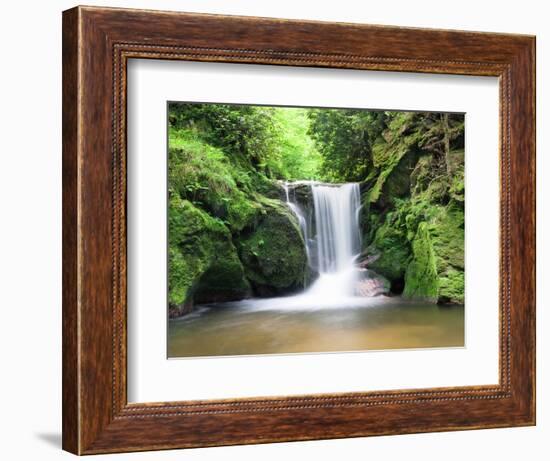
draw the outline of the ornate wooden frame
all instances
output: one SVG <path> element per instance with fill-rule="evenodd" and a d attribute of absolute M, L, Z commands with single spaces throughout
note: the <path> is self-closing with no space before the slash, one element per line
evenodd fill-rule
<path fill-rule="evenodd" d="M 63 12 L 63 449 L 83 454 L 361 436 L 528 425 L 535 424 L 535 38 L 531 36 L 418 29 L 379 26 L 86 7 L 79 7 Z M 393 391 L 143 404 L 126 403 L 126 223 L 125 219 L 126 65 L 129 58 L 205 61 L 496 76 L 500 79 L 500 158 L 501 162 L 500 237 L 500 381 L 498 385 Z"/>

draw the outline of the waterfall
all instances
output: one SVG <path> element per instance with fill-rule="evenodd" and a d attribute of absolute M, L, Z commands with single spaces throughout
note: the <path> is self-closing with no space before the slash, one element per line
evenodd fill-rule
<path fill-rule="evenodd" d="M 359 214 L 361 206 L 359 185 L 355 183 L 337 184 L 332 185 L 313 182 L 307 182 L 310 188 L 312 197 L 313 221 L 309 226 L 304 212 L 296 200 L 295 189 L 289 191 L 289 184 L 285 183 L 286 202 L 297 218 L 304 238 L 309 266 L 318 271 L 319 276 L 304 294 L 319 299 L 340 299 L 344 297 L 353 297 L 355 293 L 355 286 L 359 276 L 359 271 L 355 262 L 361 250 L 361 239 L 359 225 Z M 294 197 L 289 197 L 292 191 Z"/>
<path fill-rule="evenodd" d="M 285 192 L 286 199 L 286 203 L 292 212 L 296 217 L 298 221 L 305 243 L 305 247 L 308 260 L 310 263 L 309 240 L 309 232 L 306 219 L 304 214 L 301 208 L 298 204 L 294 192 L 293 200 L 290 199 L 289 187 L 289 183 L 285 182 L 283 185 Z"/>
<path fill-rule="evenodd" d="M 354 262 L 360 251 L 361 242 L 358 218 L 358 213 L 360 206 L 360 195 L 358 183 L 350 183 L 336 186 L 316 184 L 311 185 L 314 204 L 316 228 L 317 254 L 319 273 L 337 273 L 354 266 Z"/>

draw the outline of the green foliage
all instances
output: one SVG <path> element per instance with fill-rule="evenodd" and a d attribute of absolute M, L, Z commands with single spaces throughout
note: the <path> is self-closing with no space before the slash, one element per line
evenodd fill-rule
<path fill-rule="evenodd" d="M 168 174 L 170 205 L 169 214 L 169 300 L 172 306 L 193 300 L 200 302 L 211 299 L 217 293 L 221 300 L 232 299 L 238 292 L 242 297 L 250 291 L 249 279 L 255 285 L 256 291 L 284 293 L 303 284 L 306 261 L 304 245 L 294 217 L 281 202 L 282 188 L 271 178 L 315 178 L 320 161 L 320 155 L 308 133 L 310 120 L 305 109 L 198 104 L 171 104 L 169 109 L 169 169 Z M 247 278 L 235 248 L 236 243 L 242 250 L 242 260 L 247 264 Z M 252 270 L 251 256 L 258 271 Z"/>
<path fill-rule="evenodd" d="M 322 155 L 321 176 L 325 181 L 336 182 L 362 181 L 367 176 L 369 168 L 372 164 L 372 145 L 380 133 L 384 125 L 385 113 L 350 109 L 312 109 L 309 113 L 311 123 L 309 132 L 317 144 L 317 148 Z"/>
<path fill-rule="evenodd" d="M 169 107 L 169 118 L 171 131 L 185 130 L 192 133 L 192 138 L 199 138 L 205 143 L 222 149 L 232 162 L 248 170 L 278 179 L 314 179 L 318 177 L 318 170 L 322 159 L 313 141 L 308 135 L 309 121 L 306 109 L 219 104 L 195 104 L 171 103 Z"/>
<path fill-rule="evenodd" d="M 233 232 L 241 230 L 256 217 L 260 207 L 253 201 L 249 197 L 253 190 L 253 182 L 249 173 L 241 167 L 230 162 L 221 150 L 196 139 L 191 131 L 171 129 L 169 141 L 169 183 L 170 191 L 188 200 L 206 210 L 213 216 L 223 220 Z"/>
<path fill-rule="evenodd" d="M 249 164 L 255 167 L 262 165 L 268 156 L 271 145 L 271 132 L 273 124 L 271 118 L 273 109 L 266 107 L 220 104 L 200 104 L 170 103 L 169 108 L 169 121 L 171 127 L 178 128 L 194 129 L 202 138 L 206 142 L 211 145 L 222 149 L 244 165 Z"/>
<path fill-rule="evenodd" d="M 320 179 L 319 169 L 323 159 L 313 140 L 308 134 L 310 123 L 307 109 L 291 108 L 275 108 L 274 113 L 274 119 L 276 130 L 276 138 L 274 144 L 276 146 L 275 153 L 269 163 L 270 170 L 276 173 L 277 177 L 289 180 Z"/>
<path fill-rule="evenodd" d="M 444 273 L 440 274 L 439 281 L 439 297 L 438 301 L 442 303 L 464 303 L 464 292 L 465 288 L 464 277 L 464 271 L 452 268 L 448 268 Z"/>
<path fill-rule="evenodd" d="M 371 201 L 376 202 L 381 195 L 386 180 L 404 157 L 410 152 L 429 153 L 432 174 L 436 175 L 444 171 L 450 176 L 453 172 L 453 167 L 449 152 L 463 146 L 464 116 L 457 114 L 381 111 L 368 111 L 352 109 L 313 109 L 308 113 L 311 120 L 310 133 L 323 157 L 320 173 L 324 180 L 336 182 L 363 181 L 368 177 L 376 180 L 371 192 Z"/>

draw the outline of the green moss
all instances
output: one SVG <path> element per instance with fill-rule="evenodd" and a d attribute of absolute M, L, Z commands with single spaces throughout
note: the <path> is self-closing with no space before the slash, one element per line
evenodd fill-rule
<path fill-rule="evenodd" d="M 452 199 L 456 202 L 460 203 L 464 203 L 465 197 L 465 190 L 464 167 L 464 150 L 457 150 L 452 152 L 450 156 L 453 170 L 453 175 L 451 184 L 449 190 L 450 195 Z"/>
<path fill-rule="evenodd" d="M 255 175 L 253 179 L 253 199 L 258 202 L 257 195 L 265 196 L 265 197 L 273 199 L 283 199 L 285 196 L 284 190 L 281 185 L 281 184 L 276 181 L 270 179 L 263 175 Z"/>
<path fill-rule="evenodd" d="M 369 202 L 365 198 L 366 193 L 361 196 L 361 207 L 359 223 L 362 239 L 362 253 L 366 253 L 370 245 L 373 243 L 377 229 L 380 228 L 382 217 L 376 210 L 372 210 Z"/>
<path fill-rule="evenodd" d="M 245 297 L 250 288 L 244 276 L 244 270 L 238 258 L 236 249 L 232 242 L 230 233 L 226 226 L 219 220 L 214 218 L 177 195 L 173 194 L 169 200 L 169 303 L 175 305 L 181 305 L 194 296 L 195 292 L 201 293 L 201 298 L 206 300 L 209 289 L 217 286 L 224 289 L 225 297 Z"/>
<path fill-rule="evenodd" d="M 386 218 L 386 220 L 383 225 L 379 227 L 375 234 L 374 241 L 366 251 L 372 255 L 378 255 L 378 258 L 369 265 L 369 268 L 389 279 L 393 284 L 398 283 L 403 279 L 411 254 L 409 244 L 404 229 L 396 224 L 391 215 Z"/>
<path fill-rule="evenodd" d="M 390 150 L 388 149 L 388 145 L 384 138 L 380 136 L 374 142 L 372 146 L 372 155 L 373 163 L 374 167 L 379 168 L 384 166 L 387 162 L 390 154 Z"/>
<path fill-rule="evenodd" d="M 392 203 L 392 210 L 381 214 L 375 211 L 369 213 L 369 218 L 363 218 L 363 240 L 367 242 L 366 255 L 379 257 L 369 264 L 369 268 L 387 277 L 392 282 L 392 290 L 399 292 L 404 281 L 404 295 L 411 298 L 428 299 L 433 301 L 462 303 L 464 299 L 464 213 L 460 202 L 453 202 L 445 206 L 432 202 L 428 193 L 419 193 L 410 198 L 394 199 Z"/>
<path fill-rule="evenodd" d="M 169 291 L 169 303 L 178 306 L 183 304 L 188 298 L 188 294 L 193 285 L 204 270 L 207 262 L 198 255 L 188 255 L 184 256 L 176 247 L 169 247 L 169 271 L 168 275 Z"/>
<path fill-rule="evenodd" d="M 391 156 L 388 161 L 380 172 L 374 185 L 369 192 L 369 200 L 372 204 L 378 201 L 382 192 L 382 190 L 387 178 L 398 164 L 402 157 L 406 154 L 408 150 L 408 146 L 400 146 Z"/>
<path fill-rule="evenodd" d="M 180 199 L 178 195 L 173 195 L 169 202 L 169 220 L 168 224 L 169 230 L 169 300 L 171 304 L 179 305 L 185 302 L 189 296 L 191 290 L 208 266 L 210 257 L 212 251 L 208 242 L 202 238 L 205 228 L 210 233 L 215 234 L 216 223 L 205 213 L 194 207 L 190 202 Z"/>
<path fill-rule="evenodd" d="M 464 213 L 460 205 L 453 203 L 446 207 L 439 207 L 439 212 L 430 224 L 430 233 L 436 258 L 436 262 L 439 280 L 439 300 L 442 302 L 451 302 L 464 303 Z"/>
<path fill-rule="evenodd" d="M 418 227 L 417 233 L 412 243 L 413 257 L 407 268 L 405 276 L 405 287 L 403 292 L 403 296 L 408 298 L 423 299 L 431 301 L 437 301 L 439 288 L 436 259 L 432 245 L 427 223 L 423 222 Z"/>
<path fill-rule="evenodd" d="M 442 272 L 451 266 L 457 269 L 464 270 L 464 213 L 461 207 L 455 204 L 452 204 L 446 207 L 438 207 L 438 213 L 431 222 L 429 227 L 433 242 L 434 250 L 437 256 L 437 264 Z"/>
<path fill-rule="evenodd" d="M 306 275 L 307 257 L 303 240 L 295 217 L 281 201 L 263 198 L 265 213 L 259 225 L 253 232 L 239 240 L 240 256 L 245 268 L 246 275 L 259 295 L 272 295 L 289 293 L 303 286 Z"/>
<path fill-rule="evenodd" d="M 414 121 L 416 113 L 412 112 L 392 112 L 392 116 L 389 122 L 387 131 L 384 136 L 388 139 L 393 140 L 402 138 L 405 133 L 411 126 Z"/>
<path fill-rule="evenodd" d="M 411 181 L 410 174 L 413 169 L 418 157 L 416 151 L 410 148 L 400 160 L 387 177 L 383 186 L 381 195 L 379 197 L 380 204 L 385 207 L 397 198 L 407 196 L 410 194 Z"/>
<path fill-rule="evenodd" d="M 410 181 L 408 171 L 411 163 L 416 156 L 414 152 L 414 148 L 419 136 L 415 133 L 408 136 L 404 136 L 400 138 L 392 138 L 392 142 L 386 142 L 383 140 L 378 140 L 375 144 L 374 151 L 377 152 L 377 164 L 379 171 L 376 181 L 369 192 L 369 201 L 373 203 L 377 202 L 380 198 L 386 183 L 400 164 L 402 168 L 394 173 L 394 183 L 389 185 L 388 193 L 395 192 L 391 189 L 397 189 L 398 195 L 402 195 L 408 189 Z"/>
<path fill-rule="evenodd" d="M 201 277 L 194 296 L 195 302 L 208 302 L 236 300 L 241 299 L 249 295 L 251 288 L 247 279 L 245 278 L 244 269 L 238 257 L 235 247 L 231 244 L 230 246 L 223 246 L 219 252 L 215 252 L 212 256 L 208 270 Z"/>
<path fill-rule="evenodd" d="M 222 150 L 206 143 L 190 129 L 170 129 L 169 187 L 170 193 L 169 228 L 170 253 L 169 302 L 178 305 L 193 299 L 197 302 L 224 301 L 248 296 L 251 290 L 249 279 L 260 296 L 289 292 L 303 285 L 307 265 L 304 244 L 295 217 L 280 200 L 283 190 L 276 182 L 265 177 L 262 173 L 254 172 L 238 159 L 229 158 Z M 238 242 L 240 259 L 233 241 Z"/>

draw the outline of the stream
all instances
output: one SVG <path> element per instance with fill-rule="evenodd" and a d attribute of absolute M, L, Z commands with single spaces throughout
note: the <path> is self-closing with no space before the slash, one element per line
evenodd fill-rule
<path fill-rule="evenodd" d="M 214 356 L 299 353 L 442 347 L 462 347 L 464 343 L 464 306 L 442 307 L 432 304 L 402 300 L 398 297 L 386 297 L 380 296 L 347 303 L 336 308 L 327 307 L 294 309 L 290 307 L 276 309 L 276 300 L 248 300 L 201 307 L 196 312 L 177 319 L 170 320 L 168 357 Z"/>

